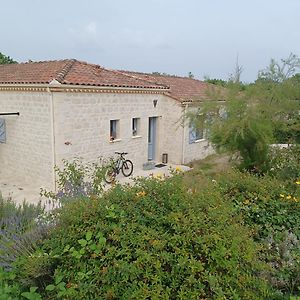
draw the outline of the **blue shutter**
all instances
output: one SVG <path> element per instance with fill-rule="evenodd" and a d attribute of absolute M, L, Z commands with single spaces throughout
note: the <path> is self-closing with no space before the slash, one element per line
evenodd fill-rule
<path fill-rule="evenodd" d="M 189 142 L 190 144 L 195 142 L 196 140 L 196 132 L 195 128 L 191 126 L 190 128 L 189 126 Z"/>
<path fill-rule="evenodd" d="M 0 119 L 0 143 L 5 143 L 6 141 L 6 126 L 5 121 L 4 119 Z"/>

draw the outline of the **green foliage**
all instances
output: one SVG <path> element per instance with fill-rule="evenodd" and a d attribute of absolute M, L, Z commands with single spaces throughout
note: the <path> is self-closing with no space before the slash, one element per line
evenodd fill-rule
<path fill-rule="evenodd" d="M 99 195 L 103 192 L 104 184 L 104 179 L 105 173 L 107 169 L 107 162 L 101 159 L 97 162 L 89 164 L 84 165 L 79 159 L 75 159 L 72 161 L 63 160 L 63 168 L 61 169 L 56 166 L 55 169 L 57 176 L 57 192 L 48 191 L 44 189 L 41 189 L 41 195 L 46 197 L 51 200 L 58 205 L 62 205 L 67 202 L 80 198 L 84 198 L 95 195 Z"/>
<path fill-rule="evenodd" d="M 300 285 L 299 271 L 300 247 L 300 180 L 291 172 L 281 169 L 289 163 L 293 166 L 299 166 L 298 146 L 273 155 L 272 164 L 274 168 L 270 175 L 260 176 L 231 170 L 231 174 L 219 175 L 212 181 L 208 177 L 198 182 L 195 177 L 190 177 L 191 183 L 175 172 L 172 178 L 164 179 L 160 178 L 136 179 L 134 185 L 116 185 L 109 190 L 100 189 L 98 194 L 91 192 L 83 196 L 70 193 L 71 201 L 66 200 L 61 208 L 56 211 L 56 220 L 46 240 L 44 236 L 29 253 L 25 252 L 14 261 L 12 271 L 6 272 L 0 271 L 0 292 L 8 299 L 232 299 L 288 299 L 288 294 L 296 296 Z M 70 163 L 65 171 L 61 171 L 62 184 L 72 179 L 75 191 L 86 179 L 86 174 L 96 174 L 90 169 L 86 170 L 79 165 Z M 202 172 L 207 169 L 207 164 L 202 166 Z M 90 175 L 90 183 L 95 175 Z"/>
<path fill-rule="evenodd" d="M 0 197 L 0 267 L 3 267 L 8 270 L 12 268 L 12 264 L 21 256 L 26 254 L 29 255 L 33 252 L 36 247 L 36 243 L 46 235 L 48 226 L 45 218 L 44 206 L 43 208 L 40 202 L 38 205 L 29 204 L 25 202 L 19 206 L 14 203 L 11 199 L 5 200 Z"/>
<path fill-rule="evenodd" d="M 218 85 L 224 87 L 226 87 L 228 83 L 227 81 L 220 79 L 212 78 L 214 79 L 206 78 L 205 77 L 204 81 L 211 84 Z"/>
<path fill-rule="evenodd" d="M 179 175 L 167 180 L 149 179 L 137 180 L 134 187 L 116 185 L 114 189 L 105 193 L 99 201 L 94 199 L 69 202 L 60 213 L 60 225 L 43 247 L 44 251 L 53 256 L 59 257 L 55 264 L 56 268 L 55 274 L 60 278 L 61 285 L 49 284 L 45 292 L 48 297 L 65 297 L 69 299 L 141 299 L 152 298 L 175 299 L 197 299 L 201 298 L 216 299 L 263 299 L 268 293 L 265 283 L 255 275 L 262 267 L 257 257 L 258 250 L 247 228 L 241 225 L 241 218 L 234 214 L 234 209 L 229 202 L 223 202 L 222 195 L 211 186 L 199 193 L 187 190 Z"/>
<path fill-rule="evenodd" d="M 0 65 L 3 64 L 10 64 L 17 63 L 17 62 L 13 60 L 13 59 L 8 56 L 5 55 L 0 52 Z"/>
<path fill-rule="evenodd" d="M 231 100 L 226 103 L 226 112 L 227 116 L 225 118 L 220 115 L 215 115 L 214 121 L 210 130 L 210 139 L 219 151 L 223 151 L 238 152 L 242 159 L 241 168 L 259 171 L 266 161 L 268 152 L 268 145 L 272 140 L 272 125 L 265 115 L 264 111 L 257 111 L 255 107 L 248 105 L 248 101 L 245 99 L 234 98 L 233 94 Z"/>
<path fill-rule="evenodd" d="M 300 176 L 300 145 L 295 145 L 288 148 L 283 148 L 281 149 L 277 147 L 273 147 L 269 152 L 268 157 L 268 174 L 269 174 L 280 179 L 287 180 L 297 180 Z"/>
<path fill-rule="evenodd" d="M 260 177 L 245 173 L 231 173 L 230 176 L 222 176 L 217 180 L 223 192 L 226 201 L 232 201 L 237 209 L 237 213 L 242 213 L 244 217 L 244 222 L 253 230 L 256 241 L 263 245 L 260 257 L 269 265 L 261 274 L 269 281 L 271 285 L 283 295 L 287 293 L 294 293 L 299 292 L 296 287 L 300 287 L 299 267 L 300 249 L 300 181 L 289 181 L 285 182 L 268 176 Z"/>
<path fill-rule="evenodd" d="M 300 291 L 300 239 L 296 235 L 289 231 L 285 231 L 283 232 L 278 232 L 274 233 L 267 238 L 264 242 L 265 248 L 264 247 L 263 257 L 270 267 L 270 268 L 265 270 L 263 274 L 268 280 L 272 285 L 276 289 L 286 293 L 299 295 Z"/>
<path fill-rule="evenodd" d="M 254 226 L 258 226 L 256 233 L 258 239 L 264 238 L 276 231 L 281 231 L 291 230 L 300 238 L 300 190 L 299 185 L 294 181 L 286 183 L 268 176 L 260 177 L 245 173 L 236 172 L 230 174 L 230 176 L 223 176 L 217 180 L 223 190 L 224 196 L 229 200 L 233 202 L 238 211 L 243 213 L 245 222 L 249 225 Z"/>
<path fill-rule="evenodd" d="M 18 300 L 22 299 L 37 300 L 42 300 L 41 296 L 37 291 L 37 287 L 30 287 L 30 289 L 24 289 L 20 284 L 15 281 L 16 277 L 16 273 L 12 272 L 7 272 L 2 269 L 0 269 L 0 300 Z"/>
<path fill-rule="evenodd" d="M 44 208 L 40 202 L 36 205 L 31 204 L 24 201 L 21 205 L 17 205 L 11 198 L 5 199 L 0 195 L 0 228 L 3 228 L 5 220 L 9 219 L 13 217 L 19 217 L 23 219 L 26 224 L 30 223 L 34 218 L 38 216 L 44 212 Z"/>
<path fill-rule="evenodd" d="M 300 138 L 300 124 L 299 120 L 300 100 L 300 91 L 299 76 L 294 75 L 295 71 L 300 67 L 299 63 L 300 59 L 295 55 L 291 54 L 289 58 L 282 61 L 282 65 L 273 60 L 268 68 L 260 73 L 259 79 L 254 84 L 244 85 L 239 83 L 231 82 L 226 82 L 226 90 L 223 91 L 222 97 L 225 101 L 221 107 L 217 101 L 205 105 L 201 104 L 199 111 L 206 120 L 205 124 L 209 128 L 207 138 L 220 150 L 226 151 L 240 155 L 241 168 L 260 173 L 265 172 L 265 165 L 267 162 L 269 149 L 268 145 L 273 142 L 284 141 L 291 143 L 297 143 Z M 217 80 L 215 84 L 225 85 Z M 211 97 L 212 100 L 216 100 L 216 97 Z"/>
<path fill-rule="evenodd" d="M 271 61 L 269 65 L 266 69 L 259 71 L 259 73 L 258 80 L 265 81 L 278 82 L 282 82 L 294 75 L 297 70 L 300 70 L 300 58 L 296 55 L 292 53 L 290 53 L 289 57 L 286 59 L 281 59 L 280 63 L 273 59 L 271 59 Z"/>

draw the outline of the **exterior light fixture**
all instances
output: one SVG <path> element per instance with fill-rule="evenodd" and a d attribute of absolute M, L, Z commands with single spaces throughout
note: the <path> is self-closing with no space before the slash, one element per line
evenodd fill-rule
<path fill-rule="evenodd" d="M 156 99 L 154 100 L 153 101 L 153 106 L 156 107 L 157 105 L 158 100 Z"/>

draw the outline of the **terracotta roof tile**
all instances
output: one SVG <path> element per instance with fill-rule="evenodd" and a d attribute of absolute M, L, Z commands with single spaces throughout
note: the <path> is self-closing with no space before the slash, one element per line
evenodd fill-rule
<path fill-rule="evenodd" d="M 159 84 L 170 86 L 170 90 L 168 92 L 170 96 L 180 101 L 202 101 L 211 99 L 210 93 L 211 93 L 217 88 L 213 85 L 199 80 L 186 77 L 172 76 L 166 75 L 152 74 L 135 72 L 127 71 L 121 71 L 121 72 L 133 75 L 137 78 L 144 79 L 154 83 Z"/>
<path fill-rule="evenodd" d="M 198 80 L 185 77 L 169 76 L 126 71 L 119 71 L 107 69 L 95 64 L 91 64 L 73 59 L 67 59 L 69 60 L 50 61 L 0 65 L 0 84 L 48 84 L 55 80 L 64 85 L 81 85 L 88 86 L 111 87 L 153 89 L 161 89 L 168 93 L 168 95 L 182 102 L 187 101 L 202 101 L 212 99 L 207 95 L 216 86 Z"/>
<path fill-rule="evenodd" d="M 0 65 L 0 84 L 49 84 L 51 81 L 56 80 L 61 84 L 93 86 L 114 87 L 163 89 L 168 89 L 167 86 L 154 83 L 141 78 L 137 78 L 129 74 L 123 74 L 122 72 L 106 69 L 100 66 L 79 61 L 73 59 L 71 60 L 50 61 L 40 62 L 34 62 L 15 64 Z"/>

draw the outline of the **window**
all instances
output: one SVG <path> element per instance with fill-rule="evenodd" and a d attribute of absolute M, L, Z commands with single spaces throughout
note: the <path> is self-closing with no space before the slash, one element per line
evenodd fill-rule
<path fill-rule="evenodd" d="M 220 118 L 224 120 L 228 119 L 228 114 L 226 110 L 226 107 L 222 106 L 221 108 L 220 106 L 219 112 L 219 116 L 222 117 Z"/>
<path fill-rule="evenodd" d="M 196 128 L 194 127 L 190 127 L 189 130 L 189 142 L 190 144 L 196 142 L 198 140 L 204 139 L 203 138 L 203 129 Z"/>
<path fill-rule="evenodd" d="M 132 136 L 138 136 L 140 133 L 140 118 L 133 118 L 132 121 Z"/>
<path fill-rule="evenodd" d="M 5 143 L 6 141 L 6 126 L 5 121 L 4 119 L 0 119 L 0 143 Z"/>
<path fill-rule="evenodd" d="M 203 115 L 200 115 L 190 124 L 189 129 L 189 142 L 190 144 L 195 142 L 204 138 L 204 120 Z"/>
<path fill-rule="evenodd" d="M 115 141 L 113 140 L 119 139 L 119 120 L 110 120 L 110 141 Z"/>

